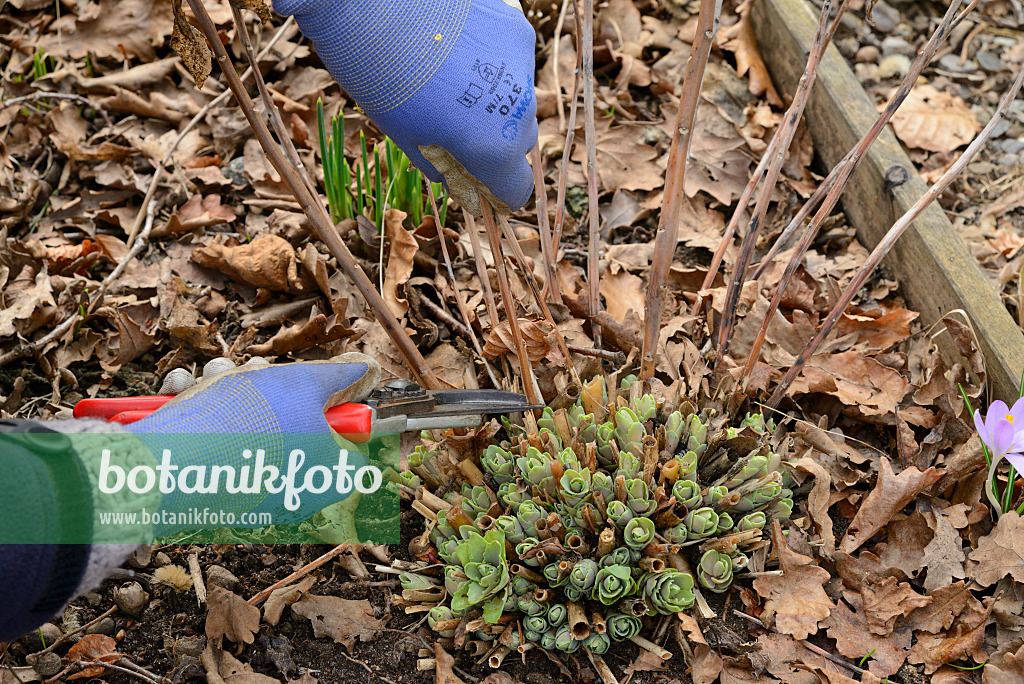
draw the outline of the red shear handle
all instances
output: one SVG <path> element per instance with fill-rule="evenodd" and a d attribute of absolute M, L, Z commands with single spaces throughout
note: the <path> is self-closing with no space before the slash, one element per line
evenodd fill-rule
<path fill-rule="evenodd" d="M 136 396 L 112 398 L 86 399 L 77 402 L 73 410 L 73 417 L 78 418 L 90 417 L 103 419 L 108 421 L 116 415 L 129 411 L 147 411 L 151 412 L 159 408 L 172 399 L 174 395 L 154 395 L 150 396 Z"/>
<path fill-rule="evenodd" d="M 346 403 L 331 408 L 326 411 L 325 416 L 332 429 L 347 440 L 357 443 L 363 443 L 369 440 L 372 432 L 373 411 L 371 407 L 358 403 Z"/>

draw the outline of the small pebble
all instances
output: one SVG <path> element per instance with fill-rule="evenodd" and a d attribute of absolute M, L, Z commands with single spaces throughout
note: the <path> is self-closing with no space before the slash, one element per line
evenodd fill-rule
<path fill-rule="evenodd" d="M 92 607 L 96 607 L 102 602 L 102 596 L 98 593 L 94 592 L 90 592 L 85 595 L 86 602 Z"/>
<path fill-rule="evenodd" d="M 877 65 L 868 63 L 859 63 L 854 65 L 854 70 L 858 78 L 862 83 L 877 82 L 879 79 L 879 68 Z"/>
<path fill-rule="evenodd" d="M 141 613 L 145 607 L 149 599 L 149 595 L 145 592 L 140 584 L 136 582 L 131 582 L 119 588 L 114 593 L 114 601 L 123 612 L 128 615 L 134 617 Z"/>
<path fill-rule="evenodd" d="M 237 157 L 231 160 L 227 165 L 222 166 L 220 170 L 235 186 L 246 186 L 249 184 L 244 174 L 244 157 Z"/>
<path fill-rule="evenodd" d="M 879 77 L 883 79 L 896 78 L 902 78 L 907 75 L 911 67 L 911 59 L 905 55 L 899 54 L 893 54 L 881 60 L 878 66 Z"/>
<path fill-rule="evenodd" d="M 905 39 L 893 36 L 889 36 L 882 40 L 881 49 L 882 53 L 885 57 L 894 54 L 901 54 L 911 56 L 915 54 L 915 49 L 913 45 Z"/>
<path fill-rule="evenodd" d="M 26 661 L 40 676 L 45 678 L 55 676 L 61 669 L 61 657 L 57 654 L 53 652 L 48 652 L 37 656 L 35 654 L 27 656 Z"/>
<path fill-rule="evenodd" d="M 158 552 L 154 558 L 153 565 L 157 568 L 163 567 L 171 564 L 171 560 L 167 554 L 163 552 Z"/>
<path fill-rule="evenodd" d="M 843 56 L 849 59 L 856 53 L 859 48 L 859 44 L 855 37 L 845 37 L 836 41 L 836 45 Z"/>
<path fill-rule="evenodd" d="M 966 60 L 962 66 L 960 63 L 960 58 L 958 54 L 950 53 L 943 56 L 939 59 L 939 67 L 944 70 L 956 73 L 972 73 L 978 70 L 977 64 L 972 60 Z"/>
<path fill-rule="evenodd" d="M 876 31 L 885 34 L 891 33 L 901 21 L 901 14 L 884 0 L 878 0 L 873 9 L 871 16 Z"/>
<path fill-rule="evenodd" d="M 138 547 L 128 558 L 128 563 L 133 567 L 137 569 L 144 569 L 148 567 L 152 559 L 152 545 L 144 544 Z"/>
<path fill-rule="evenodd" d="M 975 56 L 976 62 L 985 70 L 991 73 L 997 73 L 1008 69 L 998 56 L 986 51 L 980 51 Z"/>
<path fill-rule="evenodd" d="M 999 145 L 1003 152 L 1010 154 L 1018 154 L 1024 151 L 1024 139 L 1014 139 L 1010 138 L 999 141 Z"/>
<path fill-rule="evenodd" d="M 858 49 L 854 57 L 855 61 L 859 63 L 873 63 L 879 58 L 879 49 L 876 47 L 869 44 Z"/>
<path fill-rule="evenodd" d="M 232 591 L 236 590 L 240 585 L 239 579 L 231 572 L 222 566 L 218 565 L 210 565 L 206 571 L 207 583 L 211 585 L 216 585 Z"/>
<path fill-rule="evenodd" d="M 102 635 L 113 636 L 116 630 L 116 623 L 112 618 L 106 617 L 86 629 L 86 634 L 100 634 Z"/>
<path fill-rule="evenodd" d="M 62 634 L 60 628 L 52 623 L 45 623 L 37 629 L 25 635 L 20 642 L 32 653 L 42 650 L 55 642 Z"/>

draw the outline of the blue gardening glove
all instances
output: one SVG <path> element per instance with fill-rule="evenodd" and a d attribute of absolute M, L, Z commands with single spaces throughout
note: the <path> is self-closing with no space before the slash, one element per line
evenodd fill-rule
<path fill-rule="evenodd" d="M 523 207 L 533 191 L 534 180 L 526 155 L 537 141 L 536 99 L 534 91 L 535 35 L 517 0 L 273 0 L 276 12 L 293 16 L 332 75 L 381 130 L 392 139 L 433 182 L 440 182 L 443 176 L 452 196 L 466 209 L 479 216 L 481 193 L 497 210 L 506 212 Z"/>
<path fill-rule="evenodd" d="M 170 450 L 175 488 L 164 494 L 160 508 L 171 513 L 208 509 L 234 514 L 237 527 L 265 526 L 258 514 L 270 512 L 274 524 L 289 524 L 304 520 L 320 510 L 345 498 L 335 487 L 343 473 L 335 470 L 341 450 L 334 440 L 324 415 L 325 408 L 365 398 L 380 382 L 380 367 L 372 358 L 361 354 L 345 354 L 329 361 L 237 367 L 199 382 L 147 417 L 126 427 L 150 447 L 159 465 L 165 450 Z M 234 475 L 220 473 L 218 492 L 182 491 L 183 482 L 189 489 L 211 480 L 214 466 L 229 466 Z M 156 525 L 156 537 L 196 526 L 177 520 Z M 350 476 L 368 462 L 365 454 L 349 452 Z M 237 491 L 237 482 L 263 483 L 256 492 Z M 289 471 L 297 473 L 290 486 L 276 493 L 269 489 L 284 482 Z M 323 487 L 328 475 L 332 480 L 331 486 Z M 228 484 L 235 484 L 236 492 L 228 492 Z M 257 449 L 265 450 L 262 460 Z M 302 458 L 293 452 L 302 449 Z M 116 482 L 116 471 L 109 479 Z"/>

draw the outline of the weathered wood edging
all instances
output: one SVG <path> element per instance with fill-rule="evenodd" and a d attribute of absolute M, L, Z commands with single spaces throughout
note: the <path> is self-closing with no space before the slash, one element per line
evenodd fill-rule
<path fill-rule="evenodd" d="M 981 272 L 978 263 L 937 203 L 931 204 L 904 235 L 884 262 L 900 278 L 901 290 L 910 306 L 921 313 L 921 321 L 929 327 L 949 311 L 964 309 L 979 336 L 994 397 L 1011 402 L 1017 398 L 1024 358 L 1024 335 Z M 892 224 L 928 189 L 888 126 L 876 141 L 848 185 L 841 201 L 846 217 L 868 249 L 875 246 Z M 817 155 L 828 168 L 837 163 L 877 119 L 877 109 L 833 44 L 822 59 L 805 113 Z M 756 0 L 753 7 L 753 22 L 762 55 L 778 87 L 792 93 L 803 71 L 816 28 L 816 16 L 805 0 Z M 936 339 L 946 360 L 963 362 L 947 334 Z M 907 178 L 902 184 L 887 188 L 887 172 L 890 179 Z"/>

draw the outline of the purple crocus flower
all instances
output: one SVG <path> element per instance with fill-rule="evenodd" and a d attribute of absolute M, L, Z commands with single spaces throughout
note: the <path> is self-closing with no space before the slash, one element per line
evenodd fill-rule
<path fill-rule="evenodd" d="M 974 416 L 975 425 L 982 440 L 988 446 L 994 462 L 1004 457 L 1020 472 L 1024 472 L 1024 401 L 1022 397 L 1010 408 L 1000 400 L 993 401 L 986 416 L 983 420 L 980 411 L 976 410 Z"/>

